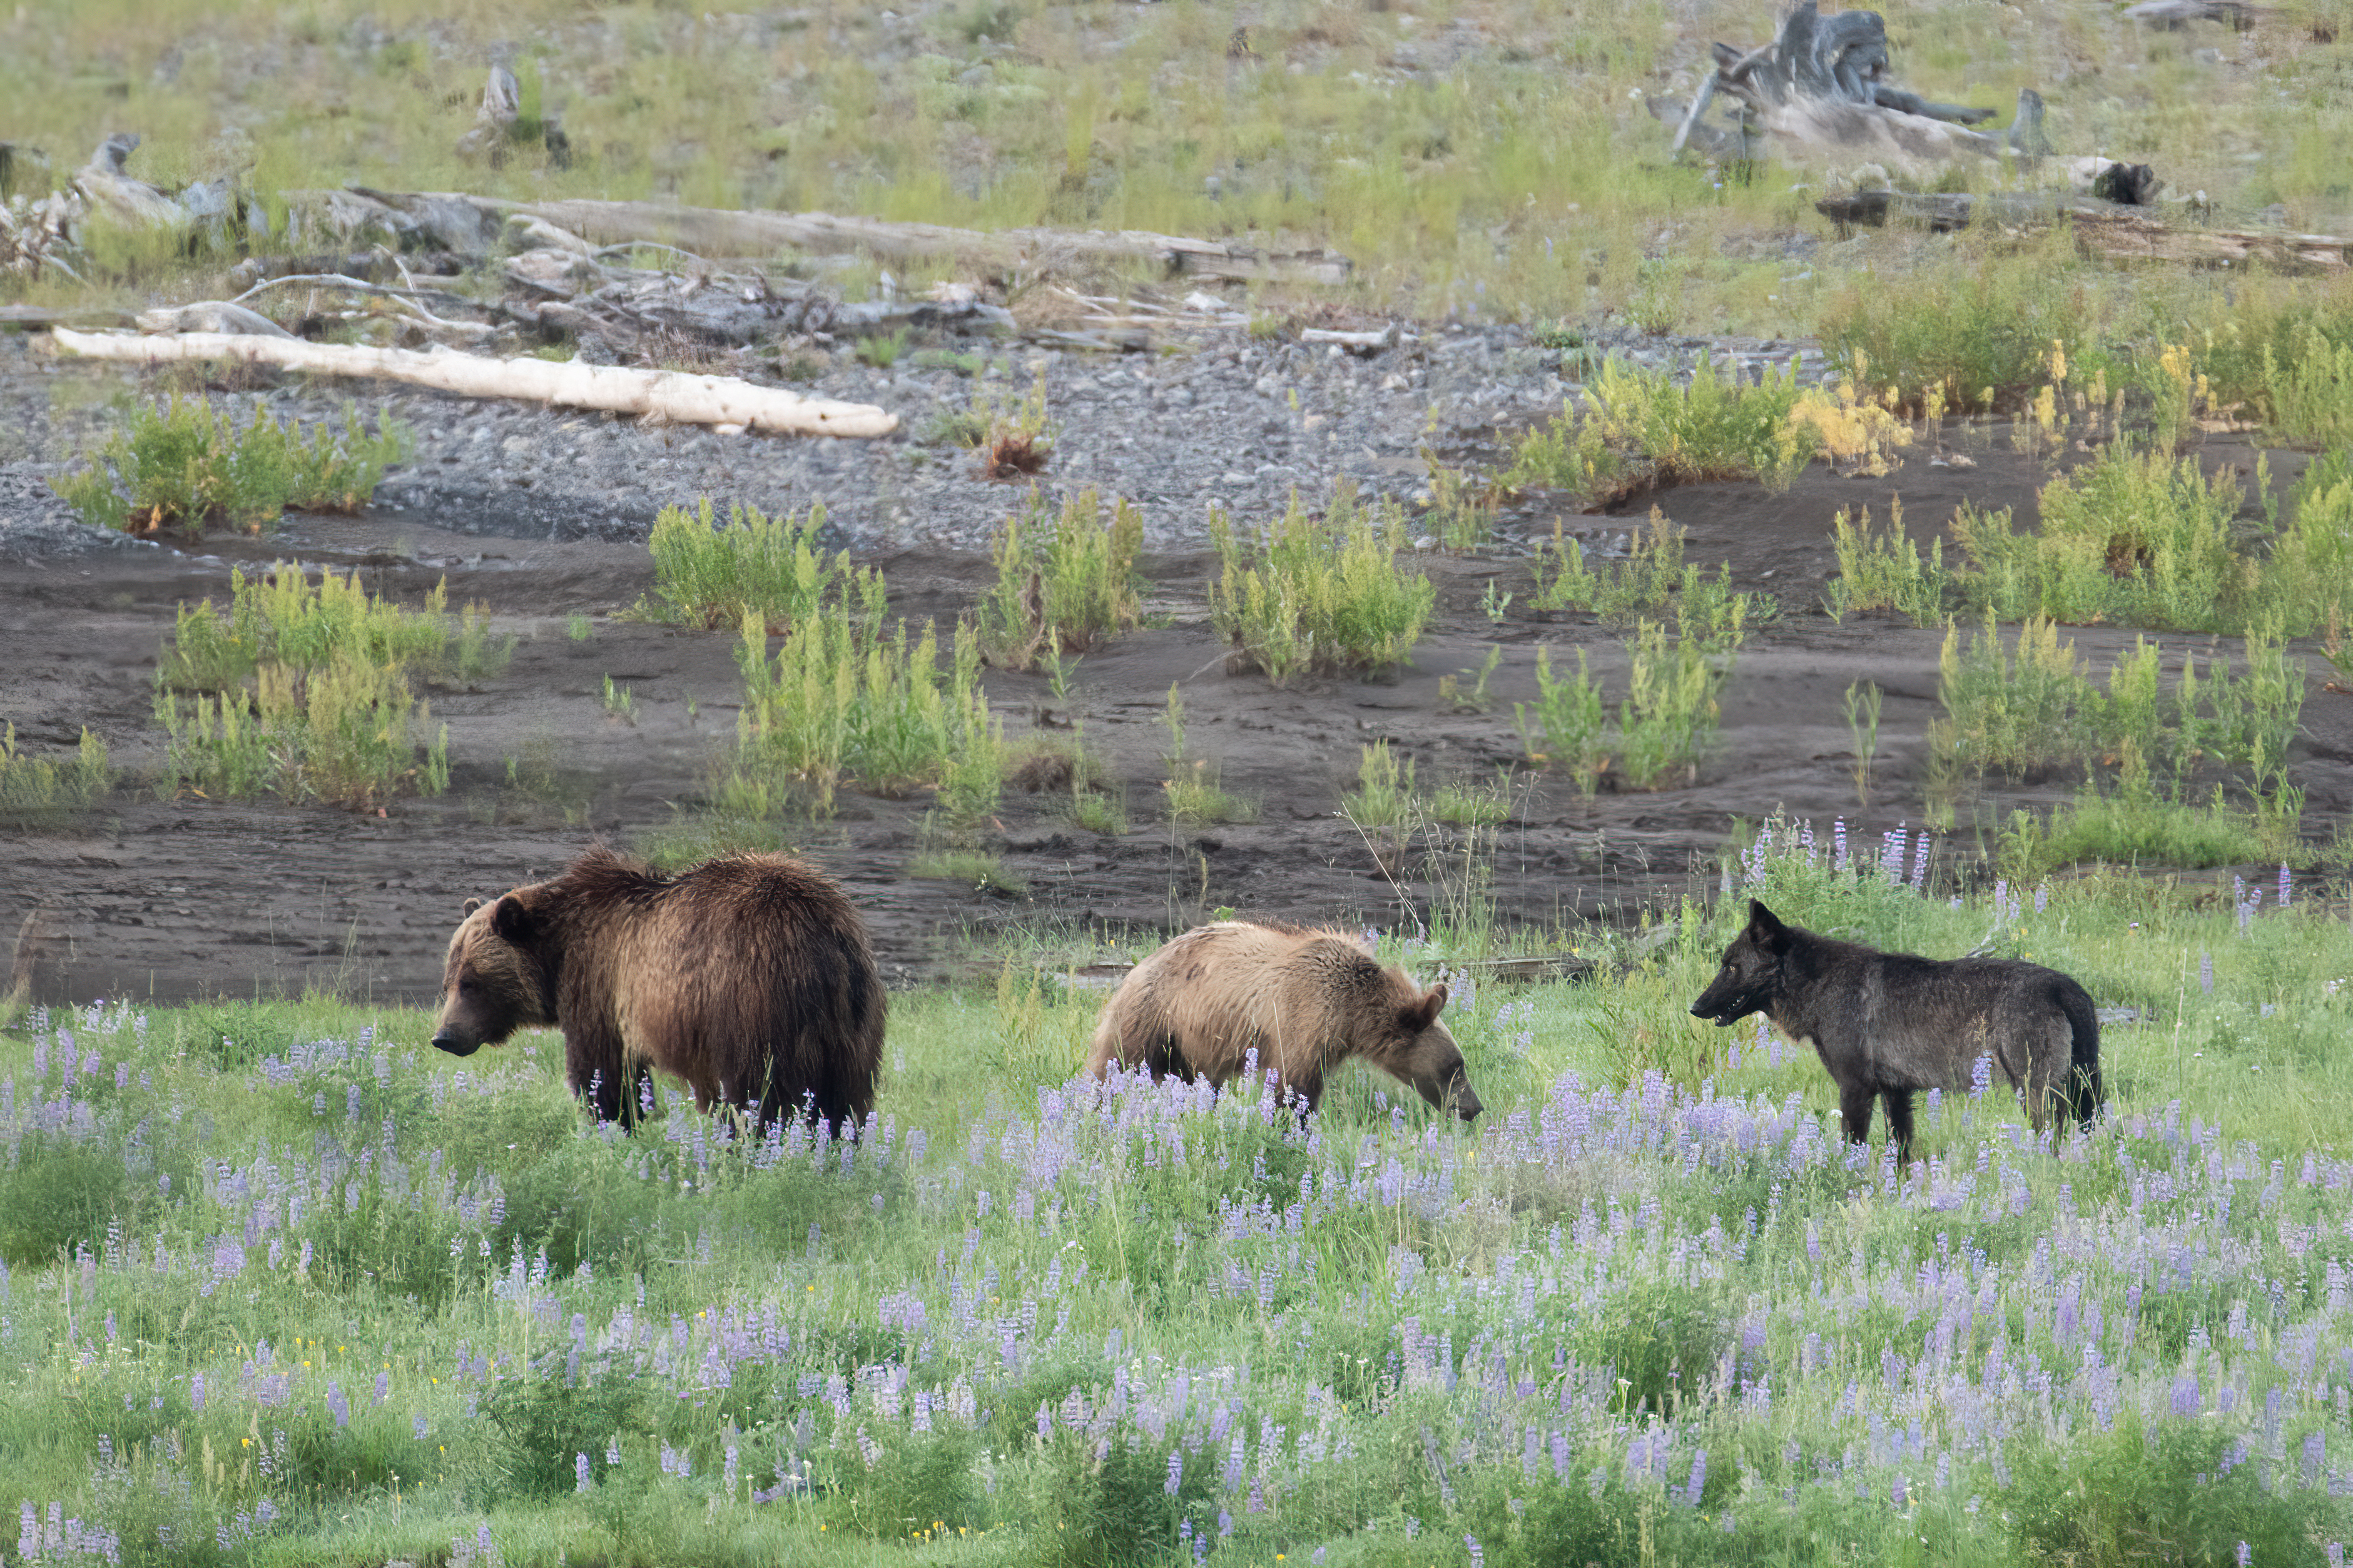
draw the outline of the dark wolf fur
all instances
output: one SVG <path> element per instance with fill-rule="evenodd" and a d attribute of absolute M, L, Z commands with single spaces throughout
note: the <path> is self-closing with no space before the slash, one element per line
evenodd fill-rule
<path fill-rule="evenodd" d="M 686 1079 L 703 1110 L 723 1103 L 744 1108 L 762 1124 L 797 1114 L 807 1102 L 825 1120 L 846 1127 L 862 1119 L 872 1103 L 888 1003 L 861 921 L 837 884 L 812 867 L 783 855 L 729 855 L 668 877 L 598 847 L 551 881 L 518 888 L 487 903 L 470 900 L 448 952 L 442 1009 L 432 1044 L 459 1057 L 507 1038 L 516 1027 L 554 1025 L 565 1035 L 568 1081 L 603 1120 L 635 1121 L 638 1082 L 651 1067 Z"/>
<path fill-rule="evenodd" d="M 1866 1142 L 1874 1098 L 1883 1096 L 1898 1148 L 1908 1149 L 1912 1131 L 1911 1097 L 1915 1089 L 1968 1088 L 1977 1059 L 1990 1055 L 1994 1068 L 2022 1096 L 2034 1128 L 2042 1130 L 2054 1110 L 2088 1128 L 2103 1099 L 2096 1014 L 2087 993 L 2071 976 L 2014 959 L 1940 961 L 1876 951 L 1785 924 L 1759 901 L 1752 900 L 1750 923 L 1725 952 L 1723 968 L 1689 1011 L 1725 1027 L 1760 1010 L 1791 1040 L 1812 1043 L 1840 1089 L 1841 1114 L 1849 1139 Z"/>

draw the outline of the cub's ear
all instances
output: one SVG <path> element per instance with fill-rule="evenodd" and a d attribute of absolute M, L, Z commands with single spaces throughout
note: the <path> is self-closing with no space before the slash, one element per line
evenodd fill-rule
<path fill-rule="evenodd" d="M 1433 1025 L 1449 999 L 1450 992 L 1447 984 L 1440 983 L 1430 988 L 1415 1005 L 1405 1010 L 1408 1027 L 1417 1033 L 1426 1030 Z"/>
<path fill-rule="evenodd" d="M 541 917 L 513 894 L 501 896 L 491 908 L 491 930 L 497 938 L 512 945 L 523 945 L 539 935 L 543 924 Z"/>
<path fill-rule="evenodd" d="M 461 907 L 461 918 L 470 917 L 484 906 L 484 900 L 479 898 L 467 898 Z"/>

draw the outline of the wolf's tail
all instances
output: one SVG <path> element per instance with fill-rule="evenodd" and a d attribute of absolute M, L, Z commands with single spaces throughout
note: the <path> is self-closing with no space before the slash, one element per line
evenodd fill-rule
<path fill-rule="evenodd" d="M 2062 988 L 2059 1003 L 2072 1030 L 2072 1049 L 2067 1073 L 2059 1096 L 2069 1115 L 2081 1128 L 2090 1128 L 2105 1098 L 2099 1058 L 2099 1021 L 2090 996 L 2080 985 L 2070 984 Z"/>

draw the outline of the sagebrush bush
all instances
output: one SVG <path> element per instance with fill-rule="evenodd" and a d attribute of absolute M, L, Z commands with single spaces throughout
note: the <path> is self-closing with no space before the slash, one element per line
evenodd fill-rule
<path fill-rule="evenodd" d="M 1139 622 L 1142 610 L 1135 572 L 1143 543 L 1142 515 L 1129 500 L 1113 498 L 1107 517 L 1101 495 L 1092 488 L 1065 499 L 1059 510 L 1033 491 L 1021 515 L 1007 518 L 991 548 L 997 581 L 978 609 L 983 638 L 991 658 L 1009 668 L 1034 669 L 1045 658 L 1083 653 Z"/>
<path fill-rule="evenodd" d="M 1238 536 L 1223 510 L 1213 510 L 1208 526 L 1223 571 L 1208 590 L 1213 626 L 1234 647 L 1233 663 L 1263 670 L 1278 687 L 1297 672 L 1377 671 L 1408 659 L 1435 604 L 1435 586 L 1420 573 L 1399 570 L 1395 558 L 1407 545 L 1402 510 L 1392 500 L 1363 506 L 1344 482 L 1322 518 L 1309 515 L 1294 491 L 1283 514 L 1267 523 L 1263 540 Z"/>
<path fill-rule="evenodd" d="M 647 608 L 661 619 L 709 627 L 740 627 L 747 615 L 758 615 L 769 631 L 781 634 L 832 596 L 856 601 L 871 621 L 880 624 L 883 584 L 878 570 L 853 566 L 846 551 L 828 554 L 817 542 L 826 524 L 826 508 L 818 501 L 797 518 L 788 512 L 771 517 L 739 502 L 733 505 L 725 526 L 718 524 L 711 500 L 704 497 L 691 511 L 672 504 L 659 513 L 649 541 L 656 569 L 656 601 Z"/>
<path fill-rule="evenodd" d="M 322 422 L 305 436 L 299 426 L 282 426 L 263 408 L 243 427 L 202 398 L 172 398 L 158 408 L 142 405 L 132 414 L 128 429 L 118 433 L 77 472 L 51 481 L 54 489 L 92 525 L 139 532 L 175 527 L 195 535 L 210 521 L 259 528 L 286 510 L 353 510 L 367 503 L 386 468 L 405 458 L 410 447 L 406 430 L 390 418 L 380 418 L 375 437 L 364 434 L 355 409 L 348 409 L 341 436 Z"/>

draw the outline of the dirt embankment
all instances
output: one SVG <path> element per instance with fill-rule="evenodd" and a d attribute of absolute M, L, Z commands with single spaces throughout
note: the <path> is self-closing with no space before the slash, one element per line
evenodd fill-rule
<path fill-rule="evenodd" d="M 1726 695 L 1717 748 L 1686 787 L 1582 799 L 1562 782 L 1515 773 L 1480 892 L 1506 921 L 1539 924 L 1617 914 L 1679 890 L 1736 822 L 1777 811 L 1882 828 L 1921 818 L 1940 634 L 1873 616 L 1834 624 L 1820 610 L 1837 511 L 1900 499 L 1915 536 L 1943 528 L 1961 500 L 2032 514 L 2039 468 L 1983 432 L 1957 437 L 1970 467 L 1936 466 L 1917 450 L 1887 479 L 1841 479 L 1819 465 L 1782 495 L 1748 485 L 1689 486 L 1591 518 L 1539 495 L 1504 512 L 1490 550 L 1424 558 L 1440 588 L 1438 617 L 1409 668 L 1383 682 L 1229 676 L 1206 617 L 1205 505 L 1218 499 L 1249 520 L 1343 477 L 1411 495 L 1424 470 L 1411 455 L 1436 403 L 1455 453 L 1492 455 L 1493 429 L 1558 406 L 1558 363 L 1504 337 L 1465 334 L 1461 347 L 1366 362 L 1244 346 L 1179 366 L 1052 355 L 1047 374 L 1066 430 L 1049 479 L 1139 497 L 1150 519 L 1152 626 L 1085 658 L 1060 698 L 1042 677 L 991 673 L 987 686 L 1011 732 L 1083 733 L 1125 796 L 1130 831 L 1104 837 L 1068 822 L 1060 795 L 1008 793 L 991 843 L 1021 895 L 906 876 L 928 803 L 846 795 L 835 818 L 791 829 L 799 847 L 849 884 L 895 976 L 936 973 L 946 956 L 1019 926 L 1137 931 L 1186 924 L 1216 909 L 1407 926 L 1462 889 L 1463 860 L 1366 837 L 1337 813 L 1366 743 L 1386 737 L 1430 785 L 1494 780 L 1522 756 L 1514 705 L 1534 700 L 1538 647 L 1561 668 L 1581 648 L 1613 695 L 1627 673 L 1619 635 L 1583 615 L 1531 613 L 1525 541 L 1560 521 L 1596 553 L 1617 553 L 1651 499 L 1688 531 L 1689 560 L 1729 563 L 1736 587 L 1774 593 L 1784 614 L 1752 632 Z M 399 394 L 381 398 L 419 431 L 418 452 L 361 518 L 289 517 L 272 539 L 121 548 L 66 523 L 41 481 L 108 418 L 109 379 L 38 366 L 19 339 L 0 341 L 0 403 L 23 415 L 0 458 L 0 709 L 28 752 L 69 746 L 87 723 L 134 778 L 161 759 L 151 711 L 154 662 L 180 603 L 227 595 L 231 567 L 282 558 L 361 571 L 369 586 L 412 603 L 446 576 L 452 604 L 480 599 L 519 642 L 511 666 L 475 689 L 430 692 L 434 718 L 448 724 L 454 783 L 448 795 L 364 816 L 321 806 L 162 799 L 130 789 L 75 823 L 0 832 L 0 941 L 21 931 L 37 997 L 184 996 L 331 984 L 387 1001 L 429 995 L 460 900 L 548 873 L 592 838 L 638 844 L 691 816 L 714 757 L 733 740 L 740 690 L 732 636 L 610 619 L 651 585 L 643 536 L 658 503 L 708 493 L 780 510 L 826 499 L 839 542 L 885 568 L 896 614 L 953 617 L 988 581 L 986 539 L 1019 493 L 974 479 L 963 454 L 922 441 L 923 406 L 965 395 L 909 379 L 908 435 L 883 444 L 747 441 Z M 2320 831 L 2353 806 L 2353 699 L 2321 692 L 2317 660 L 2294 768 Z M 1162 806 L 1170 685 L 1187 704 L 1187 745 L 1256 809 L 1250 823 L 1172 827 Z M 1872 801 L 1858 805 L 1841 694 L 1860 679 L 1885 690 Z M 2065 777 L 1989 795 L 1980 819 L 2065 797 L 2077 781 Z M 822 390 L 891 402 L 902 378 L 844 364 Z M 1482 706 L 1440 701 L 1441 677 L 1470 689 L 1490 647 L 1503 649 Z M 2088 626 L 2071 633 L 2098 670 L 2136 634 Z M 259 394 L 305 416 L 329 399 L 295 387 Z M 633 693 L 630 718 L 607 711 L 607 676 Z M 2210 461 L 2251 465 L 2253 454 L 2211 448 Z"/>

